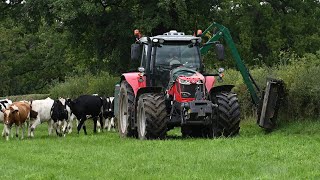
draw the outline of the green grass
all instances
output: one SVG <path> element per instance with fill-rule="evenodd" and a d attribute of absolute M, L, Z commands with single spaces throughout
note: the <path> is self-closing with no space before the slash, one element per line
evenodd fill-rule
<path fill-rule="evenodd" d="M 79 136 L 74 132 L 64 138 L 53 136 L 47 137 L 47 124 L 38 125 L 34 139 L 19 140 L 15 138 L 7 142 L 2 138 L 0 142 L 0 179 L 320 179 L 320 160 L 319 156 L 320 144 L 320 122 L 314 121 L 294 122 L 281 125 L 274 133 L 266 134 L 252 121 L 247 120 L 241 123 L 241 136 L 234 138 L 223 138 L 211 140 L 207 139 L 183 139 L 178 136 L 180 134 L 178 130 L 171 131 L 169 140 L 142 141 L 134 139 L 121 139 L 116 132 L 105 132 L 98 134 L 92 134 L 92 128 L 88 127 L 89 134 L 85 136 L 82 131 Z"/>

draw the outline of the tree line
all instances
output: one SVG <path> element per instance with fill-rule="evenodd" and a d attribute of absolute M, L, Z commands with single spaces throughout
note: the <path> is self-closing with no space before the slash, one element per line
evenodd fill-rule
<path fill-rule="evenodd" d="M 281 63 L 281 54 L 293 53 L 298 56 L 302 56 L 307 53 L 316 53 L 320 48 L 320 2 L 316 0 L 303 1 L 299 0 L 234 0 L 230 1 L 212 0 L 195 0 L 191 1 L 181 0 L 134 0 L 130 1 L 122 0 L 65 0 L 2 0 L 0 4 L 0 79 L 1 83 L 0 90 L 0 96 L 34 93 L 47 93 L 49 88 L 71 76 L 107 72 L 116 76 L 130 68 L 130 45 L 134 42 L 133 29 L 140 29 L 144 35 L 151 36 L 164 33 L 172 29 L 185 32 L 187 34 L 193 34 L 196 29 L 204 29 L 215 21 L 228 27 L 231 33 L 243 60 L 249 66 L 273 66 Z M 226 60 L 222 64 L 226 67 L 234 67 L 228 50 Z M 215 63 L 214 53 L 210 53 L 204 58 L 210 65 Z"/>

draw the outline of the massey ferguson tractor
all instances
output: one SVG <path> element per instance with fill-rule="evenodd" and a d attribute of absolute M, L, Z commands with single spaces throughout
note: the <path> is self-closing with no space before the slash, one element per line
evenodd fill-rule
<path fill-rule="evenodd" d="M 217 41 L 222 38 L 229 47 L 235 60 L 238 69 L 241 73 L 251 95 L 253 102 L 258 109 L 258 125 L 270 131 L 275 127 L 276 119 L 280 100 L 283 89 L 283 83 L 278 80 L 271 79 L 267 81 L 267 85 L 265 90 L 261 92 L 247 69 L 243 63 L 227 28 L 217 23 L 214 23 L 201 34 L 203 36 L 215 27 L 215 33 L 213 37 L 204 44 L 201 40 L 201 35 L 197 36 L 187 35 L 181 32 L 173 31 L 152 37 L 142 37 L 138 39 L 136 43 L 131 46 L 131 57 L 132 61 L 139 61 L 140 65 L 137 72 L 131 72 L 122 74 L 120 83 L 116 85 L 115 92 L 115 112 L 118 122 L 118 129 L 121 137 L 137 137 L 140 139 L 160 139 L 164 138 L 169 130 L 175 127 L 181 127 L 182 136 L 187 137 L 206 137 L 211 138 L 223 136 L 230 137 L 239 134 L 240 126 L 240 109 L 237 96 L 232 90 L 234 86 L 228 85 L 216 86 L 217 80 L 222 79 L 224 69 L 220 68 L 217 73 L 208 74 L 204 72 L 204 66 L 201 56 L 207 53 L 212 46 L 216 46 L 216 51 L 219 59 L 223 59 L 224 55 L 224 46 Z"/>

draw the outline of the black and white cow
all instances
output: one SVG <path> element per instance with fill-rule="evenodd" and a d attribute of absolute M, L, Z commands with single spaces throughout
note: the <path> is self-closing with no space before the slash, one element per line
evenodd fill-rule
<path fill-rule="evenodd" d="M 85 134 L 87 134 L 86 127 L 84 123 L 88 117 L 92 117 L 94 121 L 94 132 L 97 132 L 97 121 L 99 117 L 100 119 L 100 123 L 103 128 L 102 114 L 103 112 L 103 100 L 101 97 L 92 95 L 83 95 L 73 100 L 67 99 L 67 104 L 70 108 L 72 113 L 76 116 L 76 118 L 80 121 L 77 127 L 78 135 L 81 128 L 82 127 L 84 131 Z"/>
<path fill-rule="evenodd" d="M 65 122 L 63 132 L 66 133 L 70 134 L 72 131 L 73 121 L 76 117 L 75 116 L 71 111 L 70 107 L 67 104 L 67 99 L 61 98 L 60 96 L 59 101 L 61 102 L 68 114 L 68 118 Z M 78 126 L 78 122 L 77 120 L 77 124 Z"/>
<path fill-rule="evenodd" d="M 67 109 L 66 108 L 66 104 L 62 104 L 62 102 L 58 99 L 59 100 L 54 100 L 53 107 L 52 105 L 51 112 L 51 119 L 53 120 L 54 126 L 56 130 L 56 134 L 59 136 L 65 135 L 66 131 L 67 122 L 69 118 Z"/>
<path fill-rule="evenodd" d="M 107 97 L 105 103 L 105 107 L 106 107 L 104 112 L 103 115 L 103 116 L 105 120 L 105 124 L 104 129 L 108 129 L 109 132 L 111 129 L 111 128 L 115 130 L 115 125 L 114 120 L 115 116 L 114 111 L 114 97 Z"/>

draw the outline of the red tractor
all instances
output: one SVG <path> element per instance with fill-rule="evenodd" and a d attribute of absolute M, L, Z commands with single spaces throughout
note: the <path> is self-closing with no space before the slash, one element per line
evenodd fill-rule
<path fill-rule="evenodd" d="M 140 139 L 163 139 L 166 135 L 167 131 L 175 127 L 181 127 L 181 132 L 184 137 L 188 136 L 193 137 L 207 137 L 211 138 L 216 137 L 223 136 L 227 137 L 237 135 L 240 129 L 240 110 L 237 95 L 232 92 L 233 85 L 216 86 L 216 81 L 222 78 L 223 74 L 222 68 L 215 74 L 206 74 L 204 71 L 204 66 L 201 59 L 201 54 L 205 54 L 210 46 L 216 45 L 219 58 L 223 59 L 223 46 L 212 39 L 204 45 L 201 42 L 201 37 L 194 36 L 175 31 L 171 31 L 162 35 L 151 37 L 141 37 L 136 43 L 131 46 L 131 58 L 134 62 L 140 60 L 140 66 L 137 72 L 124 73 L 121 77 L 121 82 L 116 86 L 115 95 L 115 111 L 118 121 L 118 128 L 121 137 L 137 137 Z M 272 120 L 275 108 L 265 105 L 269 102 L 278 103 L 278 97 L 268 97 L 273 96 L 271 92 L 264 99 L 271 99 L 265 102 L 257 98 L 254 90 L 251 94 L 255 104 L 261 104 L 261 108 L 264 107 L 263 116 L 259 122 L 260 126 L 268 128 L 273 126 L 274 121 Z M 243 75 L 245 82 L 247 77 L 254 83 L 248 82 L 247 84 L 249 89 L 256 85 L 247 70 Z M 214 38 L 220 37 L 224 32 L 226 38 L 229 33 L 224 29 L 219 30 Z M 241 66 L 245 67 L 240 58 L 240 72 Z"/>

